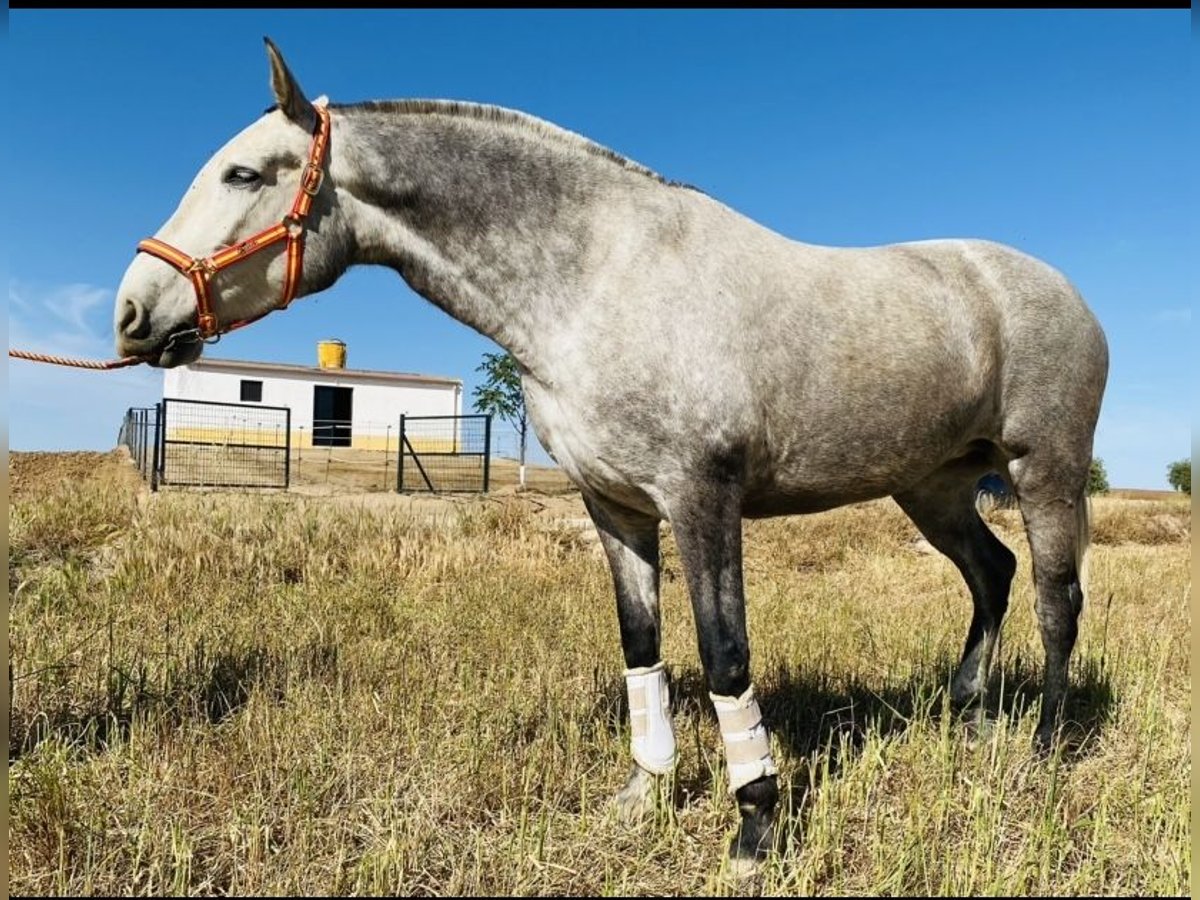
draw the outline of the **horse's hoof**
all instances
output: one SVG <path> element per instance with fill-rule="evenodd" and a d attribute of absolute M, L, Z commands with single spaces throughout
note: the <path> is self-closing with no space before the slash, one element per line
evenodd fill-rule
<path fill-rule="evenodd" d="M 1034 757 L 1040 760 L 1048 760 L 1053 754 L 1057 740 L 1057 735 L 1053 729 L 1039 727 L 1033 736 L 1031 749 Z"/>
<path fill-rule="evenodd" d="M 966 710 L 980 699 L 982 692 L 977 679 L 956 674 L 951 683 L 950 697 L 952 709 L 961 710 Z"/>
<path fill-rule="evenodd" d="M 985 744 L 992 739 L 999 721 L 981 708 L 962 719 L 962 725 L 966 738 L 967 745 L 973 748 L 981 744 Z"/>
<path fill-rule="evenodd" d="M 763 864 L 775 849 L 776 832 L 773 821 L 773 816 L 759 814 L 744 816 L 737 834 L 730 844 L 726 870 L 735 878 L 742 879 L 750 878 L 761 874 Z"/>
<path fill-rule="evenodd" d="M 652 774 L 635 763 L 632 767 L 627 783 L 610 801 L 610 808 L 619 820 L 627 824 L 635 824 L 649 818 L 656 809 L 660 777 Z"/>
<path fill-rule="evenodd" d="M 741 882 L 758 877 L 762 873 L 763 865 L 763 860 L 755 856 L 749 857 L 730 857 L 727 861 L 726 872 L 731 879 Z"/>

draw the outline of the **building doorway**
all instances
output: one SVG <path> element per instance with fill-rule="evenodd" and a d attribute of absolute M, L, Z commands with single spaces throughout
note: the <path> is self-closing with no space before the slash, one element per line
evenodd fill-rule
<path fill-rule="evenodd" d="M 312 446 L 347 447 L 351 446 L 352 432 L 352 387 L 314 386 Z"/>

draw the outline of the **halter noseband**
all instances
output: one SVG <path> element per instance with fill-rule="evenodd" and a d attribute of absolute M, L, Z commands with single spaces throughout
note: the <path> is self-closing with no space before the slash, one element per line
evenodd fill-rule
<path fill-rule="evenodd" d="M 330 141 L 330 119 L 328 111 L 322 106 L 313 106 L 318 119 L 314 134 L 308 161 L 303 170 L 298 191 L 290 212 L 277 224 L 207 257 L 197 259 L 155 238 L 148 238 L 138 243 L 138 252 L 146 252 L 168 263 L 190 279 L 196 294 L 197 326 L 194 332 L 201 341 L 220 335 L 249 324 L 277 309 L 286 308 L 294 298 L 302 271 L 305 225 L 313 200 L 323 183 L 325 159 Z M 212 306 L 209 283 L 216 273 L 286 238 L 286 268 L 282 296 L 278 304 L 255 316 L 220 327 Z M 183 335 L 175 335 L 172 340 L 176 340 Z"/>

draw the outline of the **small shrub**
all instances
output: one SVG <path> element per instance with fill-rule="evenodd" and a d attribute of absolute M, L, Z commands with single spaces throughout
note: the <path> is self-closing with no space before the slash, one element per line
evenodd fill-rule
<path fill-rule="evenodd" d="M 1184 459 L 1171 463 L 1168 467 L 1168 481 L 1174 490 L 1190 495 L 1191 469 L 1191 459 Z"/>
<path fill-rule="evenodd" d="M 1103 462 L 1101 458 L 1095 457 L 1092 461 L 1090 465 L 1087 484 L 1087 491 L 1089 495 L 1104 494 L 1110 490 L 1109 482 Z"/>

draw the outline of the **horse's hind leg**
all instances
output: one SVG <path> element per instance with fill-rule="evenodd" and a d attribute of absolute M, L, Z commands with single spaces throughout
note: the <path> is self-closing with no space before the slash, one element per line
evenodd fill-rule
<path fill-rule="evenodd" d="M 895 499 L 929 542 L 956 565 L 970 589 L 974 610 L 960 664 L 951 684 L 952 700 L 962 706 L 985 692 L 994 651 L 1008 603 L 1009 590 L 1016 566 L 1015 556 L 995 536 L 981 519 L 975 506 L 975 484 L 981 472 L 974 467 L 949 467 L 935 473 L 909 491 L 895 495 Z"/>
<path fill-rule="evenodd" d="M 1041 715 L 1035 736 L 1035 747 L 1045 752 L 1052 744 L 1067 694 L 1069 660 L 1077 637 L 1078 619 L 1083 605 L 1082 570 L 1088 537 L 1088 512 L 1086 492 L 1087 467 L 1091 456 L 1083 452 L 1068 457 L 1034 453 L 1010 462 L 1009 468 L 1025 525 L 1031 551 L 1036 592 L 1036 609 L 1046 658 Z"/>
<path fill-rule="evenodd" d="M 614 582 L 631 719 L 631 748 L 634 761 L 626 786 L 615 796 L 613 804 L 618 814 L 627 821 L 635 821 L 654 809 L 657 776 L 669 773 L 675 766 L 676 748 L 669 707 L 668 685 L 660 654 L 659 571 L 659 520 L 584 494 L 584 500 L 607 555 Z"/>

